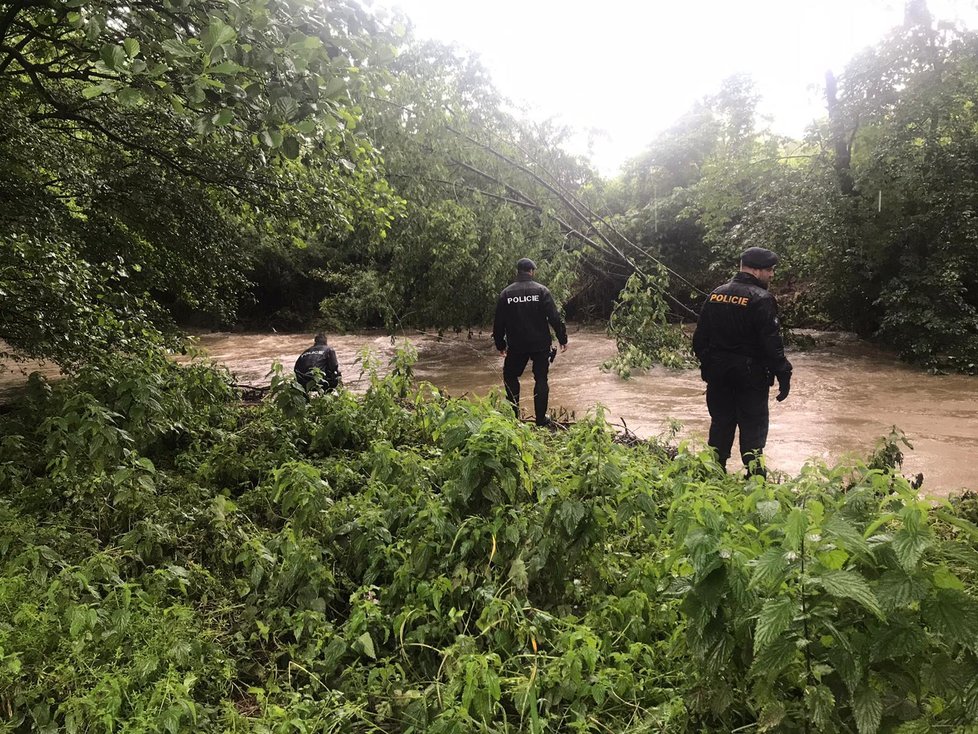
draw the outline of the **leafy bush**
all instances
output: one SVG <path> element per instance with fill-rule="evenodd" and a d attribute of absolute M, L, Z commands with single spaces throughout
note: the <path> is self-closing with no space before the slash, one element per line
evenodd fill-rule
<path fill-rule="evenodd" d="M 781 485 L 723 475 L 709 455 L 682 447 L 673 460 L 658 446 L 617 444 L 600 413 L 556 435 L 516 422 L 497 395 L 480 402 L 444 399 L 432 386 L 412 386 L 410 355 L 400 355 L 389 378 L 373 377 L 365 396 L 339 391 L 309 400 L 279 371 L 270 398 L 255 408 L 235 405 L 223 376 L 199 367 L 179 368 L 149 357 L 48 385 L 36 379 L 20 408 L 0 418 L 0 731 L 480 732 L 731 731 L 965 731 L 978 716 L 977 528 L 953 507 L 931 507 L 891 468 L 813 466 Z"/>
<path fill-rule="evenodd" d="M 690 343 L 679 325 L 668 323 L 667 318 L 669 311 L 664 295 L 668 277 L 661 265 L 653 275 L 635 274 L 631 275 L 619 296 L 610 320 L 609 333 L 616 339 L 617 353 L 615 358 L 601 366 L 606 370 L 613 371 L 628 379 L 633 369 L 648 369 L 657 363 L 674 368 L 688 368 L 695 364 Z"/>

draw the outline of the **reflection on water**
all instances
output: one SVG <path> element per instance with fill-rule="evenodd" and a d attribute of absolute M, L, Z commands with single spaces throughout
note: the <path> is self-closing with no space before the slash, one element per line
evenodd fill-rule
<path fill-rule="evenodd" d="M 789 354 L 794 366 L 791 396 L 783 403 L 771 402 L 771 426 L 767 452 L 770 466 L 794 474 L 811 458 L 834 462 L 846 455 L 866 457 L 876 441 L 895 425 L 904 430 L 915 449 L 906 453 L 905 474 L 925 473 L 924 491 L 940 495 L 961 488 L 978 488 L 970 467 L 978 447 L 978 378 L 965 376 L 932 376 L 910 368 L 863 343 L 842 343 L 819 350 Z M 674 371 L 658 368 L 625 381 L 598 368 L 614 355 L 614 344 L 601 331 L 571 330 L 569 351 L 559 354 L 551 370 L 551 407 L 582 415 L 601 403 L 611 423 L 624 423 L 641 437 L 665 433 L 671 418 L 683 423 L 682 436 L 704 444 L 709 421 L 705 405 L 705 387 L 696 371 Z M 501 387 L 501 361 L 487 332 L 441 338 L 419 333 L 408 338 L 418 351 L 416 374 L 454 396 L 482 396 Z M 311 344 L 311 336 L 271 334 L 211 334 L 200 337 L 200 344 L 213 359 L 228 366 L 243 384 L 266 384 L 270 365 L 277 359 L 289 370 L 298 354 Z M 386 334 L 331 336 L 347 384 L 357 390 L 360 370 L 356 355 L 367 346 L 385 363 L 397 347 Z M 529 389 L 524 390 L 524 410 L 531 409 Z M 0 374 L 0 392 L 12 377 Z M 532 384 L 529 368 L 524 377 Z"/>

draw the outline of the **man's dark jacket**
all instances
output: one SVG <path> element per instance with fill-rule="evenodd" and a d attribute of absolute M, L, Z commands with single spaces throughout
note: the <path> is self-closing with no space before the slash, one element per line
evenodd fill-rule
<path fill-rule="evenodd" d="M 518 273 L 517 280 L 502 291 L 497 302 L 493 331 L 496 350 L 530 354 L 549 350 L 552 342 L 550 327 L 554 330 L 561 345 L 567 344 L 566 326 L 561 319 L 550 291 L 547 287 L 533 280 L 528 273 Z"/>
<path fill-rule="evenodd" d="M 339 382 L 340 374 L 337 357 L 332 347 L 324 345 L 315 345 L 306 350 L 300 355 L 295 364 L 294 369 L 297 378 L 304 387 L 313 379 L 313 370 L 317 368 L 323 373 L 323 381 L 329 388 L 336 388 Z"/>
<path fill-rule="evenodd" d="M 693 349 L 702 366 L 703 380 L 720 379 L 727 368 L 736 364 L 758 364 L 772 375 L 790 375 L 792 366 L 785 356 L 777 314 L 777 302 L 758 279 L 746 272 L 738 272 L 731 281 L 714 290 L 704 303 L 693 339 Z"/>

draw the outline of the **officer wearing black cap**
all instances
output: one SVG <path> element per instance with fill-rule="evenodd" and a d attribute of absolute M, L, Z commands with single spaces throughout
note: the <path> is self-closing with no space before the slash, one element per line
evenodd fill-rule
<path fill-rule="evenodd" d="M 765 475 L 761 458 L 768 434 L 769 418 L 768 403 L 770 386 L 776 377 L 779 383 L 778 402 L 783 401 L 789 395 L 792 366 L 785 356 L 777 315 L 777 302 L 767 289 L 779 258 L 773 251 L 752 246 L 742 253 L 739 272 L 727 283 L 714 290 L 704 304 L 693 338 L 693 349 L 701 364 L 701 375 L 707 386 L 706 400 L 711 419 L 708 443 L 716 452 L 720 464 L 725 467 L 731 452 L 735 430 L 739 427 L 741 456 L 749 474 Z"/>
<path fill-rule="evenodd" d="M 561 319 L 550 291 L 547 287 L 533 280 L 536 264 L 526 257 L 517 262 L 517 279 L 501 292 L 496 306 L 493 333 L 496 348 L 504 358 L 503 375 L 507 398 L 519 415 L 520 377 L 531 359 L 534 379 L 534 404 L 536 423 L 542 426 L 550 424 L 547 412 L 549 395 L 548 374 L 551 357 L 551 326 L 555 332 L 562 351 L 566 351 L 568 338 L 565 325 Z"/>

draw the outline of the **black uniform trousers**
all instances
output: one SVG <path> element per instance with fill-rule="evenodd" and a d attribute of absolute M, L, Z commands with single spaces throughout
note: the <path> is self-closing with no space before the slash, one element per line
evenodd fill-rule
<path fill-rule="evenodd" d="M 534 405 L 536 422 L 541 425 L 547 422 L 547 412 L 549 397 L 548 375 L 550 362 L 550 349 L 543 351 L 528 353 L 507 352 L 503 366 L 503 375 L 507 398 L 514 407 L 515 411 L 519 416 L 520 377 L 523 373 L 528 362 L 532 359 L 532 370 L 534 378 Z"/>
<path fill-rule="evenodd" d="M 731 454 L 735 430 L 739 428 L 740 449 L 741 457 L 749 473 L 764 475 L 764 471 L 758 462 L 752 465 L 752 461 L 760 459 L 766 444 L 769 425 L 769 381 L 766 370 L 748 362 L 729 366 L 718 374 L 712 375 L 707 384 L 706 400 L 711 420 L 708 443 L 716 452 L 719 463 L 724 467 Z"/>

